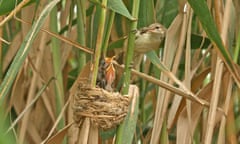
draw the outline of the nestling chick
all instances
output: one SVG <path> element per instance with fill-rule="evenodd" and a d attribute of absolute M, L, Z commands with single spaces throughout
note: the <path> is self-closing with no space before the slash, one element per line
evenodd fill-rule
<path fill-rule="evenodd" d="M 105 88 L 105 89 L 112 92 L 113 90 L 112 86 L 116 78 L 116 71 L 113 64 L 113 59 L 116 57 L 114 56 L 110 58 L 106 57 L 108 58 L 105 58 L 105 61 L 107 65 L 106 72 L 106 77 L 105 75 L 106 81 L 107 82 Z"/>
<path fill-rule="evenodd" d="M 97 78 L 97 84 L 99 87 L 104 89 L 110 92 L 114 91 L 113 90 L 113 87 L 112 87 L 114 83 L 116 76 L 115 67 L 114 69 L 113 63 L 113 59 L 116 57 L 114 56 L 110 58 L 108 57 L 107 57 L 103 59 L 102 57 L 99 63 L 98 73 Z"/>

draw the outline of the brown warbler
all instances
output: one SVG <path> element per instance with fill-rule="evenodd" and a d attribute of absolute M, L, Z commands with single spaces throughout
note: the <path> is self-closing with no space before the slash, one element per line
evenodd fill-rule
<path fill-rule="evenodd" d="M 158 49 L 159 47 L 159 46 L 164 38 L 166 33 L 166 28 L 160 24 L 158 23 L 154 23 L 148 26 L 149 27 L 144 27 L 138 30 L 137 30 L 136 34 L 135 47 L 134 52 L 135 52 L 139 53 L 144 54 L 149 51 L 152 50 Z"/>

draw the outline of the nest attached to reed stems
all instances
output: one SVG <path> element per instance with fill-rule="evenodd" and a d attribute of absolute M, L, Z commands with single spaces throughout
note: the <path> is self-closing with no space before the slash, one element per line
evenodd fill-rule
<path fill-rule="evenodd" d="M 80 126 L 83 121 L 83 119 L 88 117 L 93 125 L 99 128 L 104 129 L 108 129 L 112 128 L 121 123 L 127 114 L 130 101 L 131 98 L 127 96 L 123 96 L 119 93 L 111 92 L 109 92 L 103 89 L 95 87 L 91 87 L 88 85 L 81 83 L 79 83 L 77 87 L 77 91 L 76 92 L 73 96 L 74 96 L 74 102 L 73 106 L 74 116 L 74 120 L 77 125 Z"/>

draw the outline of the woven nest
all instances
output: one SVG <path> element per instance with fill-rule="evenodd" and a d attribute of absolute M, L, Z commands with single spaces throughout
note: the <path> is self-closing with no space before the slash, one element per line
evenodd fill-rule
<path fill-rule="evenodd" d="M 122 96 L 121 94 L 117 93 L 109 92 L 103 89 L 99 88 L 93 88 L 88 85 L 82 84 L 84 83 L 79 83 L 77 90 L 77 91 L 74 95 L 74 103 L 73 107 L 74 115 L 74 120 L 77 125 L 81 125 L 83 119 L 87 117 L 90 119 L 91 123 L 92 124 L 99 128 L 105 129 L 109 129 L 112 128 L 121 123 L 127 114 L 130 101 L 130 97 L 126 96 Z"/>

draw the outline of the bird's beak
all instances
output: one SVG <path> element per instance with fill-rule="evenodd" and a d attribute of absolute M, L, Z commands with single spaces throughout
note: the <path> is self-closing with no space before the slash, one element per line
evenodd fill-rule
<path fill-rule="evenodd" d="M 106 63 L 110 63 L 117 57 L 115 56 L 111 57 L 106 57 L 105 60 Z"/>
<path fill-rule="evenodd" d="M 155 32 L 156 29 L 154 28 L 148 28 L 148 31 L 153 32 Z"/>

